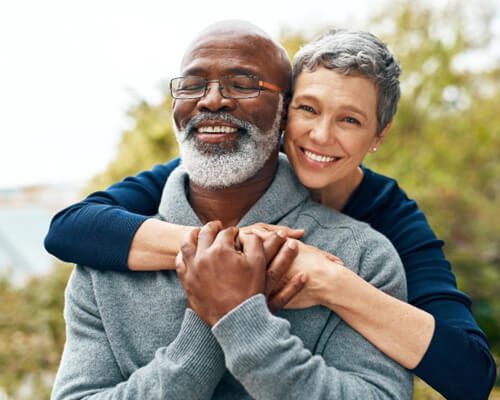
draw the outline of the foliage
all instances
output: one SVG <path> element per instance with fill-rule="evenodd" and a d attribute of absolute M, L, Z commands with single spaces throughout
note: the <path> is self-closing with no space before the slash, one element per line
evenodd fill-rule
<path fill-rule="evenodd" d="M 58 366 L 65 338 L 65 328 L 62 314 L 64 289 L 71 269 L 58 262 L 50 275 L 32 278 L 25 286 L 19 287 L 14 286 L 4 277 L 0 277 L 0 366 L 0 388 L 15 399 L 48 399 L 53 380 Z"/>
<path fill-rule="evenodd" d="M 107 169 L 93 179 L 90 187 L 94 190 L 101 189 L 128 176 L 133 175 L 141 171 L 150 169 L 153 165 L 164 162 L 178 156 L 177 142 L 173 133 L 171 107 L 172 109 L 172 100 L 166 96 L 165 100 L 157 105 L 152 105 L 142 101 L 127 113 L 133 122 L 133 127 L 123 133 L 117 156 L 109 165 Z"/>

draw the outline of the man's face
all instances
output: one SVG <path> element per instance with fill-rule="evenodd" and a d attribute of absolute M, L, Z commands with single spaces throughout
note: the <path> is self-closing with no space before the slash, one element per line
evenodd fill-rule
<path fill-rule="evenodd" d="M 206 96 L 195 100 L 174 100 L 173 117 L 184 164 L 192 181 L 206 188 L 220 188 L 227 187 L 246 181 L 257 173 L 277 148 L 283 105 L 282 97 L 279 93 L 263 89 L 258 97 L 247 99 L 231 99 L 222 97 L 217 83 L 209 83 Z M 183 60 L 181 76 L 194 75 L 203 77 L 208 80 L 217 80 L 224 76 L 242 74 L 258 76 L 262 80 L 281 87 L 283 82 L 280 69 L 271 63 L 276 50 L 272 43 L 260 37 L 250 35 L 237 37 L 212 33 L 201 40 L 187 52 Z"/>

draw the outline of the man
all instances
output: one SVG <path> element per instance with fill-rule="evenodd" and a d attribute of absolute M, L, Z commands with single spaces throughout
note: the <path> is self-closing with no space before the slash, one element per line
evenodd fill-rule
<path fill-rule="evenodd" d="M 370 398 L 411 399 L 411 375 L 371 345 L 330 310 L 318 306 L 303 310 L 285 310 L 274 316 L 269 312 L 265 299 L 266 252 L 261 241 L 253 235 L 242 236 L 242 250 L 236 245 L 238 229 L 233 226 L 264 222 L 306 228 L 305 242 L 336 254 L 352 269 L 377 286 L 392 288 L 391 294 L 404 298 L 404 275 L 396 253 L 387 240 L 366 226 L 312 202 L 285 160 L 278 157 L 279 133 L 283 123 L 283 110 L 290 84 L 290 64 L 283 49 L 259 29 L 247 23 L 236 21 L 216 24 L 203 31 L 187 50 L 181 64 L 182 77 L 172 81 L 174 120 L 184 165 L 172 174 L 164 189 L 158 216 L 169 222 L 204 226 L 189 233 L 178 259 L 178 274 L 174 271 L 127 274 L 95 271 L 78 266 L 71 277 L 66 294 L 67 341 L 53 392 L 53 399 L 88 398 L 160 399 L 253 398 L 261 399 Z"/>

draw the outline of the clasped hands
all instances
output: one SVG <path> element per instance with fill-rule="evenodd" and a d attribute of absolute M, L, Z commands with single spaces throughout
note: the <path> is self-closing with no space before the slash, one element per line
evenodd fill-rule
<path fill-rule="evenodd" d="M 220 221 L 212 221 L 202 227 L 191 230 L 185 237 L 176 260 L 177 273 L 186 293 L 188 305 L 204 321 L 210 326 L 215 325 L 219 319 L 248 299 L 260 293 L 266 297 L 271 312 L 276 312 L 292 300 L 297 309 L 319 304 L 318 295 L 320 285 L 312 281 L 310 286 L 317 292 L 300 293 L 309 279 L 309 271 L 313 276 L 318 275 L 324 280 L 325 263 L 341 265 L 341 261 L 337 257 L 297 241 L 302 235 L 304 231 L 291 229 L 287 227 L 258 224 L 244 228 L 231 227 L 224 229 Z M 310 266 L 307 273 L 296 266 L 299 259 L 301 264 Z M 321 273 L 316 272 L 321 269 Z"/>
<path fill-rule="evenodd" d="M 250 229 L 242 230 L 236 227 L 223 228 L 221 221 L 212 221 L 200 228 L 193 229 L 185 237 L 176 261 L 176 270 L 187 296 L 188 306 L 196 312 L 201 319 L 211 326 L 230 311 L 246 300 L 262 292 L 266 297 L 271 311 L 275 312 L 282 307 L 303 288 L 307 278 L 304 272 L 299 272 L 289 279 L 283 279 L 288 271 L 297 253 L 298 242 L 290 237 L 300 237 L 302 232 L 284 227 L 276 232 L 270 232 L 264 240 Z"/>

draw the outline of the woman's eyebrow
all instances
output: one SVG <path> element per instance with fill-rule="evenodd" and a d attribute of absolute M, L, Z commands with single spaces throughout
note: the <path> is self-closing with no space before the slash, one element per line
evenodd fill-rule
<path fill-rule="evenodd" d="M 350 111 L 354 112 L 361 115 L 363 118 L 368 119 L 366 113 L 361 109 L 353 105 L 345 105 L 341 106 L 342 109 L 346 109 Z"/>

